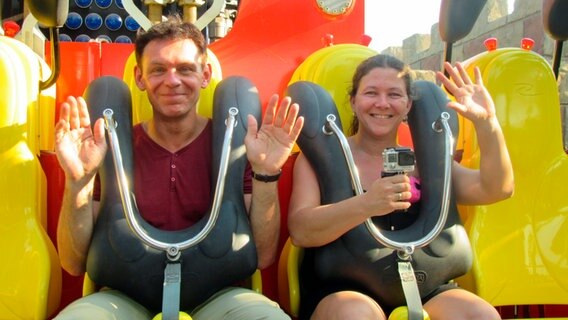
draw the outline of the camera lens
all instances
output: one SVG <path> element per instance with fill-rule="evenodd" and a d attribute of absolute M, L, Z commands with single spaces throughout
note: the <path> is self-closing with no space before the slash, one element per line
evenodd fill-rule
<path fill-rule="evenodd" d="M 414 156 L 412 152 L 400 152 L 398 156 L 398 164 L 402 166 L 407 166 L 414 165 Z"/>

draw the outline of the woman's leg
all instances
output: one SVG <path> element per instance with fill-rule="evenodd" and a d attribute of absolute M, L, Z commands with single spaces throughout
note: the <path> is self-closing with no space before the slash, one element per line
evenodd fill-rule
<path fill-rule="evenodd" d="M 54 320 L 75 320 L 86 319 L 111 320 L 152 319 L 153 315 L 146 309 L 135 301 L 118 291 L 114 290 L 103 290 L 81 298 L 71 303 L 54 318 Z"/>
<path fill-rule="evenodd" d="M 501 319 L 500 315 L 494 307 L 484 300 L 476 295 L 466 290 L 457 288 L 455 289 L 444 291 L 431 298 L 424 306 L 424 308 L 428 313 L 431 319 L 442 320 L 448 319 L 449 320 L 490 320 Z"/>
<path fill-rule="evenodd" d="M 328 320 L 351 319 L 361 319 L 386 320 L 386 316 L 378 303 L 368 296 L 358 292 L 352 291 L 341 291 L 329 295 L 320 301 L 311 317 L 312 320 L 317 320 L 322 319 Z"/>
<path fill-rule="evenodd" d="M 281 309 L 277 303 L 269 299 L 263 295 L 251 290 L 242 288 L 228 288 L 219 292 L 213 296 L 204 303 L 195 309 L 191 314 L 193 320 L 207 320 L 228 319 L 235 320 L 239 319 L 246 320 L 262 319 L 287 320 L 291 318 Z"/>

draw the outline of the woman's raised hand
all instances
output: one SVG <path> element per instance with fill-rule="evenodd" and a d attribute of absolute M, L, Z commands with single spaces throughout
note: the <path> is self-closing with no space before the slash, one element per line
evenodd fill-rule
<path fill-rule="evenodd" d="M 445 61 L 444 67 L 448 74 L 449 78 L 445 76 L 442 72 L 437 72 L 437 79 L 442 82 L 447 91 L 454 96 L 455 100 L 450 102 L 448 106 L 458 112 L 466 118 L 474 122 L 488 120 L 495 117 L 495 108 L 493 100 L 489 93 L 483 84 L 481 73 L 478 67 L 474 68 L 475 82 L 472 81 L 461 63 L 456 63 L 454 67 L 449 63 Z"/>

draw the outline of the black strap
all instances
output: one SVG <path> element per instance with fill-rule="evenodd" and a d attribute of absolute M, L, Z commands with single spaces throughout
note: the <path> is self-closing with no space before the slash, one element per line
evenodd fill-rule
<path fill-rule="evenodd" d="M 252 177 L 256 180 L 263 182 L 273 182 L 278 181 L 282 171 L 280 170 L 277 174 L 273 175 L 268 175 L 258 174 L 253 171 L 252 173 Z"/>

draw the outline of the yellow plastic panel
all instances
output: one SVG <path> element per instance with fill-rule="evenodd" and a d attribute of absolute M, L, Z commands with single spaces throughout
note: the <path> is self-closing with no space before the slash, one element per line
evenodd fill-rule
<path fill-rule="evenodd" d="M 260 270 L 258 269 L 257 269 L 250 278 L 250 285 L 252 290 L 258 292 L 258 293 L 262 293 L 263 292 L 262 281 L 262 275 Z"/>
<path fill-rule="evenodd" d="M 39 153 L 39 120 L 38 103 L 41 60 L 30 49 L 14 39 L 0 36 L 0 115 L 0 193 L 2 197 L 0 204 L 0 257 L 0 319 L 45 319 L 58 308 L 61 290 L 61 271 L 55 249 L 44 229 L 43 222 L 45 218 L 45 178 L 37 157 Z"/>
<path fill-rule="evenodd" d="M 293 317 L 297 317 L 299 313 L 300 303 L 299 274 L 300 265 L 303 258 L 303 249 L 292 244 L 291 239 L 288 238 L 280 254 L 278 265 L 278 274 L 279 304 L 287 313 Z"/>
<path fill-rule="evenodd" d="M 126 61 L 124 71 L 123 79 L 130 89 L 132 96 L 133 120 L 133 124 L 135 124 L 147 120 L 152 117 L 152 109 L 147 96 L 146 91 L 142 91 L 137 87 L 134 76 L 134 66 L 136 65 L 135 52 L 133 52 Z M 200 100 L 198 101 L 197 112 L 201 115 L 210 118 L 212 117 L 213 96 L 216 86 L 222 79 L 222 72 L 220 64 L 217 58 L 212 51 L 208 50 L 208 63 L 211 67 L 212 71 L 212 76 L 209 85 L 200 92 Z"/>
<path fill-rule="evenodd" d="M 49 88 L 43 90 L 39 92 L 38 103 L 39 109 L 38 113 L 39 127 L 39 150 L 54 150 L 54 142 L 55 134 L 54 129 L 55 125 L 56 95 L 56 85 L 54 85 Z M 42 76 L 45 80 L 51 72 L 48 65 L 42 60 L 41 66 L 42 70 Z"/>
<path fill-rule="evenodd" d="M 474 65 L 481 68 L 484 81 L 495 101 L 499 120 L 503 129 L 513 164 L 515 176 L 515 195 L 510 199 L 490 206 L 461 207 L 460 212 L 468 229 L 474 252 L 474 263 L 472 273 L 460 280 L 461 284 L 476 292 L 495 306 L 531 304 L 566 304 L 568 300 L 568 201 L 566 195 L 566 180 L 568 176 L 568 159 L 562 148 L 560 109 L 556 80 L 549 65 L 541 56 L 525 50 L 509 48 L 481 54 L 466 62 L 471 75 Z M 479 149 L 472 132 L 466 133 L 472 139 L 466 143 L 463 163 L 475 168 L 479 166 Z"/>

